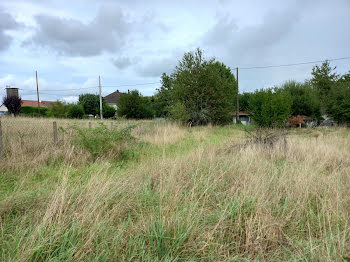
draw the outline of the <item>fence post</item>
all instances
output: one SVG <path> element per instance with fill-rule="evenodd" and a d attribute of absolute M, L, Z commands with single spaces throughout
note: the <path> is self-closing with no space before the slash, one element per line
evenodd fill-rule
<path fill-rule="evenodd" d="M 89 127 L 90 130 L 92 127 L 92 125 L 90 121 L 88 125 Z"/>
<path fill-rule="evenodd" d="M 3 160 L 4 156 L 3 149 L 3 145 L 2 134 L 2 130 L 1 119 L 0 122 L 0 160 Z"/>
<path fill-rule="evenodd" d="M 113 122 L 110 123 L 111 129 L 112 132 L 113 130 Z"/>
<path fill-rule="evenodd" d="M 54 145 L 56 148 L 58 140 L 57 133 L 57 123 L 55 120 L 53 123 L 53 133 Z"/>

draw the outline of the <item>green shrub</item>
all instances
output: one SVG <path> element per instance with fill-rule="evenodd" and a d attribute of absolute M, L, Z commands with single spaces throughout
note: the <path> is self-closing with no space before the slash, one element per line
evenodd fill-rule
<path fill-rule="evenodd" d="M 68 109 L 68 117 L 71 118 L 79 118 L 79 119 L 83 118 L 84 114 L 84 110 L 82 106 L 80 105 L 70 105 Z"/>
<path fill-rule="evenodd" d="M 21 109 L 21 113 L 22 115 L 31 116 L 47 116 L 48 110 L 49 109 L 45 107 L 41 107 L 40 109 L 40 113 L 39 115 L 38 108 L 39 107 L 26 106 L 22 106 Z"/>
<path fill-rule="evenodd" d="M 150 106 L 147 99 L 141 95 L 139 91 L 135 90 L 134 90 L 129 93 L 121 95 L 118 101 L 118 115 L 130 119 L 143 119 L 152 118 L 153 116 L 152 108 Z"/>
<path fill-rule="evenodd" d="M 75 139 L 78 144 L 89 151 L 92 155 L 95 158 L 103 156 L 110 156 L 115 159 L 120 160 L 124 160 L 129 159 L 135 156 L 134 147 L 137 145 L 136 140 L 131 134 L 131 130 L 137 126 L 135 125 L 129 126 L 120 130 L 115 129 L 111 130 L 107 127 L 101 123 L 98 127 L 89 129 L 83 129 L 76 126 L 72 127 L 77 131 Z"/>
<path fill-rule="evenodd" d="M 116 113 L 116 109 L 114 107 L 110 106 L 107 104 L 105 105 L 103 105 L 103 117 L 105 118 L 109 118 L 114 117 Z"/>

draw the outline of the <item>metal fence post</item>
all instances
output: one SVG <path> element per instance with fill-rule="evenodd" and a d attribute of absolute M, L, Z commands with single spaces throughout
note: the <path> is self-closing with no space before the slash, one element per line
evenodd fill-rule
<path fill-rule="evenodd" d="M 0 121 L 0 160 L 3 160 L 4 156 L 3 147 L 2 132 L 2 130 L 1 119 Z"/>
<path fill-rule="evenodd" d="M 53 123 L 53 135 L 54 145 L 56 148 L 58 140 L 57 131 L 57 123 L 55 120 Z"/>

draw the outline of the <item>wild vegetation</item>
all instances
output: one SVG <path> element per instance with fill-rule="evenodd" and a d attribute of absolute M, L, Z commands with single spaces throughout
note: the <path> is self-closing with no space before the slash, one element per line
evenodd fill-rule
<path fill-rule="evenodd" d="M 0 166 L 0 261 L 7 261 L 342 261 L 350 258 L 350 178 L 350 131 L 346 128 L 289 130 L 285 135 L 272 130 L 262 133 L 251 130 L 249 136 L 241 126 L 205 126 L 188 128 L 169 121 L 115 121 L 93 122 L 91 130 L 86 120 L 56 120 L 59 127 L 59 143 L 55 148 L 52 143 L 52 120 L 23 118 L 2 118 L 5 157 Z"/>

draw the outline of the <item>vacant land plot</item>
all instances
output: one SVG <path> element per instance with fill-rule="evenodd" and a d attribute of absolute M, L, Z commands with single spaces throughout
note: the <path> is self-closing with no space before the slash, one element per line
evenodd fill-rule
<path fill-rule="evenodd" d="M 71 122 L 65 120 L 57 121 L 64 138 L 57 146 L 52 146 L 52 120 L 22 119 L 2 119 L 5 154 L 0 166 L 0 261 L 252 261 L 343 261 L 350 258 L 350 130 L 344 129 L 292 130 L 284 139 L 278 140 L 274 145 L 246 144 L 246 132 L 232 126 L 186 128 L 170 122 L 160 121 L 147 121 L 137 122 L 115 121 L 112 128 L 109 122 L 94 125 L 90 130 L 87 121 Z M 48 131 L 40 130 L 41 125 L 48 126 Z M 25 129 L 19 125 L 26 120 Z"/>

